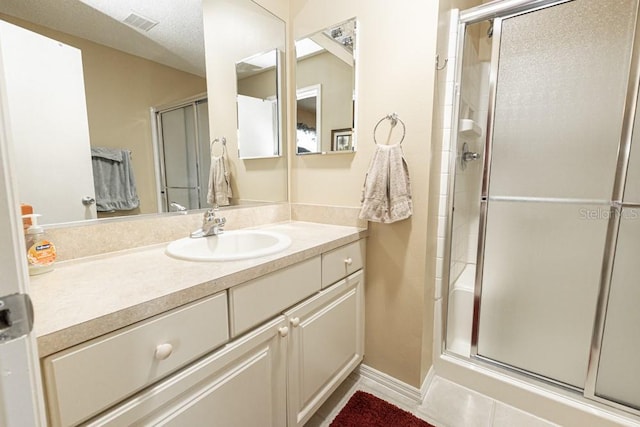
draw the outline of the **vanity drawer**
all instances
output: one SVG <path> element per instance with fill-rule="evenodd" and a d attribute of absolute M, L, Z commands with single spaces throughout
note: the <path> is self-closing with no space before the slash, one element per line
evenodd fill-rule
<path fill-rule="evenodd" d="M 321 289 L 320 275 L 321 269 L 321 261 L 319 256 L 255 279 L 238 286 L 229 289 L 229 299 L 231 316 L 231 335 L 234 337 L 267 320 L 318 291 Z"/>
<path fill-rule="evenodd" d="M 183 366 L 228 341 L 228 314 L 226 292 L 221 292 L 215 296 L 205 299 L 77 346 L 44 359 L 43 364 L 51 425 L 56 426 L 74 425 L 101 411 L 136 391 Z"/>
<path fill-rule="evenodd" d="M 361 239 L 357 241 L 335 249 L 322 255 L 322 288 L 325 288 L 362 268 L 364 264 L 366 246 L 365 239 Z"/>

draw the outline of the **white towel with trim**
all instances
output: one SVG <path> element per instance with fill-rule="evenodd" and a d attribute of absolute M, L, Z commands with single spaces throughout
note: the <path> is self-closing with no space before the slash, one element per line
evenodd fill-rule
<path fill-rule="evenodd" d="M 230 203 L 230 199 L 232 196 L 232 191 L 230 181 L 230 174 L 225 143 L 223 144 L 222 151 L 222 155 L 216 157 L 213 153 L 213 141 L 210 147 L 211 155 L 211 161 L 209 179 L 209 184 L 207 198 L 207 202 L 213 206 L 228 206 Z"/>
<path fill-rule="evenodd" d="M 412 205 L 409 174 L 408 169 L 400 144 L 390 145 L 376 145 L 376 149 L 367 173 L 365 179 L 361 201 L 362 205 L 359 218 L 370 221 L 384 223 L 391 223 L 409 218 L 412 214 Z"/>

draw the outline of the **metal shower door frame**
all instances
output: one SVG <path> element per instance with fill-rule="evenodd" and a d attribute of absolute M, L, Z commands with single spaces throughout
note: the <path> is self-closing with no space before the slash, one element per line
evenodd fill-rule
<path fill-rule="evenodd" d="M 200 181 L 200 175 L 202 163 L 200 149 L 201 144 L 199 132 L 199 121 L 197 112 L 198 104 L 208 100 L 207 94 L 204 93 L 173 104 L 152 108 L 152 115 L 154 116 L 153 125 L 155 128 L 153 131 L 157 153 L 157 164 L 159 172 L 158 192 L 159 202 L 166 211 L 162 212 L 170 212 L 169 205 L 171 201 L 168 199 L 167 192 L 168 188 L 191 189 L 191 187 L 168 187 L 166 176 L 166 162 L 164 145 L 164 139 L 162 129 L 162 114 L 192 106 L 194 111 L 194 116 L 193 120 L 194 128 L 196 167 L 197 184 L 195 189 L 197 193 L 198 202 L 200 204 L 202 187 L 203 185 Z"/>
<path fill-rule="evenodd" d="M 623 203 L 623 197 L 630 154 L 631 142 L 640 86 L 640 33 L 638 26 L 640 19 L 640 7 L 636 5 L 636 19 L 623 117 L 622 132 L 620 138 L 613 190 L 611 200 L 608 204 L 610 211 L 604 250 L 597 301 L 584 389 L 579 389 L 540 375 L 478 355 L 478 340 L 484 259 L 491 165 L 500 47 L 503 20 L 524 14 L 559 5 L 573 0 L 506 0 L 502 2 L 479 6 L 461 12 L 459 20 L 454 107 L 452 133 L 457 136 L 458 122 L 457 118 L 460 102 L 461 72 L 466 29 L 469 25 L 493 18 L 493 34 L 489 80 L 489 95 L 484 152 L 475 283 L 474 289 L 473 318 L 470 357 L 478 362 L 505 369 L 510 372 L 520 374 L 582 393 L 585 398 L 639 415 L 640 411 L 618 403 L 596 396 L 595 389 L 602 343 L 620 220 L 623 208 L 639 208 L 639 204 Z M 448 183 L 448 199 L 447 240 L 445 250 L 445 260 L 447 267 L 444 276 L 445 283 L 449 284 L 449 271 L 451 259 L 451 241 L 453 224 L 453 198 L 455 186 L 456 156 L 451 154 L 450 164 L 451 178 Z M 446 325 L 446 312 L 443 317 Z"/>

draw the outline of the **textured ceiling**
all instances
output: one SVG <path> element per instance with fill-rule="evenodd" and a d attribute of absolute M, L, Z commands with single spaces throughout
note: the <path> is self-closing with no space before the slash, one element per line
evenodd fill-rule
<path fill-rule="evenodd" d="M 0 12 L 40 25 L 76 36 L 191 73 L 205 77 L 204 43 L 201 0 L 4 0 L 0 0 Z M 147 32 L 135 29 L 121 22 L 133 12 L 160 23 Z"/>

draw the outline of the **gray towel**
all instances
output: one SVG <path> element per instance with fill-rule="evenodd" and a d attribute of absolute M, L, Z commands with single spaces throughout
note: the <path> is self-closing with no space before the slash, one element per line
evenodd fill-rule
<path fill-rule="evenodd" d="M 135 180 L 131 163 L 130 153 L 128 150 L 114 149 L 102 147 L 96 147 L 91 149 L 94 184 L 96 195 L 96 207 L 98 212 L 108 212 L 116 210 L 131 210 L 139 207 L 139 199 L 136 188 Z"/>
<path fill-rule="evenodd" d="M 362 197 L 362 205 L 359 218 L 375 222 L 390 223 L 408 218 L 412 215 L 412 204 L 408 168 L 400 144 L 394 145 L 376 145 L 376 149 L 365 179 Z"/>
<path fill-rule="evenodd" d="M 118 162 L 122 162 L 123 158 L 123 150 L 104 147 L 91 147 L 91 156 L 114 161 Z"/>

